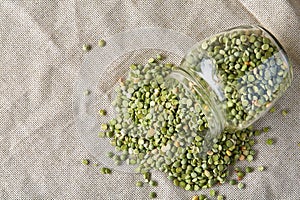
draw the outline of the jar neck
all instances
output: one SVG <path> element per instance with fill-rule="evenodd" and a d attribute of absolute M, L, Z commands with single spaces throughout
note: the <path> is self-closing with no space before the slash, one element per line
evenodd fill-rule
<path fill-rule="evenodd" d="M 199 74 L 194 72 L 190 70 L 189 71 L 181 67 L 173 67 L 172 71 L 168 77 L 177 80 L 185 88 L 186 92 L 190 94 L 191 97 L 195 99 L 196 102 L 199 102 L 201 109 L 207 120 L 209 128 L 209 131 L 206 139 L 211 142 L 213 139 L 218 137 L 224 129 L 226 124 L 225 111 L 222 99 L 213 88 L 209 83 L 209 82 L 204 80 Z"/>

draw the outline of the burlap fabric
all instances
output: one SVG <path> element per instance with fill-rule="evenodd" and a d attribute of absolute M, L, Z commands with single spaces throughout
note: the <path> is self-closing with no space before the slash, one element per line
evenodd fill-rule
<path fill-rule="evenodd" d="M 121 32 L 144 27 L 163 28 L 176 31 L 196 41 L 231 27 L 246 24 L 259 24 L 265 27 L 275 35 L 284 47 L 294 68 L 294 81 L 288 91 L 276 104 L 277 112 L 268 114 L 254 125 L 258 128 L 270 125 L 271 131 L 258 137 L 255 147 L 258 153 L 256 159 L 251 163 L 238 163 L 242 166 L 266 165 L 266 172 L 253 172 L 245 177 L 246 188 L 242 190 L 228 184 L 214 188 L 229 199 L 300 199 L 300 148 L 298 144 L 300 140 L 300 109 L 299 105 L 300 89 L 300 44 L 300 2 L 296 0 L 252 0 L 188 1 L 43 1 L 17 1 L 1 0 L 0 5 L 0 36 L 1 40 L 0 53 L 0 175 L 0 199 L 148 199 L 149 191 L 156 191 L 159 199 L 190 199 L 195 194 L 203 193 L 208 195 L 208 189 L 197 192 L 188 192 L 174 186 L 163 173 L 153 172 L 153 178 L 159 181 L 159 188 L 146 187 L 136 188 L 135 182 L 142 179 L 142 175 L 115 170 L 111 175 L 101 175 L 98 168 L 104 166 L 100 162 L 98 167 L 81 165 L 81 159 L 88 158 L 93 162 L 99 162 L 99 158 L 82 142 L 74 115 L 73 103 L 76 84 L 84 58 L 81 48 L 85 42 L 96 46 L 99 38 L 109 38 Z M 131 60 L 143 61 L 143 54 L 146 58 L 157 51 L 151 49 L 127 53 L 111 63 L 114 69 L 121 68 Z M 267 138 L 274 138 L 276 142 L 273 146 L 264 145 Z M 287 109 L 290 113 L 284 117 L 279 113 L 283 109 Z M 181 59 L 171 54 L 170 59 L 178 63 Z M 180 40 L 173 44 L 180 46 Z"/>

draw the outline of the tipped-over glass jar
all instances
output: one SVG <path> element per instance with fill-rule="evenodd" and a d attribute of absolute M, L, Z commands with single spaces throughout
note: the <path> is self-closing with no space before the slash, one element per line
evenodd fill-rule
<path fill-rule="evenodd" d="M 292 76 L 292 68 L 289 62 L 286 54 L 282 47 L 272 34 L 265 29 L 259 26 L 240 26 L 212 36 L 194 45 L 184 58 L 181 63 L 180 67 L 175 67 L 169 77 L 173 81 L 178 81 L 195 101 L 199 104 L 207 120 L 210 134 L 213 138 L 224 130 L 238 130 L 246 128 L 266 113 L 291 84 Z"/>

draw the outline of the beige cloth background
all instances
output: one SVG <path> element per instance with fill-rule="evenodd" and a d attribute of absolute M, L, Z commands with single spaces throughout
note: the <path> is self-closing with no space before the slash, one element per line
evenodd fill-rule
<path fill-rule="evenodd" d="M 159 199 L 190 199 L 195 194 L 203 193 L 208 195 L 208 189 L 197 192 L 188 192 L 176 187 L 161 173 L 156 172 L 152 175 L 159 181 L 159 187 L 153 188 L 146 186 L 142 188 L 135 187 L 135 181 L 142 179 L 141 175 L 115 171 L 109 176 L 101 175 L 97 167 L 81 165 L 81 159 L 89 158 L 94 162 L 97 158 L 93 157 L 82 144 L 77 132 L 73 114 L 72 99 L 75 81 L 83 60 L 82 44 L 89 43 L 96 45 L 99 38 L 108 38 L 117 33 L 140 27 L 159 27 L 175 30 L 195 39 L 200 40 L 210 35 L 234 26 L 246 24 L 261 24 L 271 31 L 281 42 L 288 54 L 294 69 L 294 81 L 285 96 L 276 103 L 277 112 L 269 114 L 256 123 L 256 127 L 271 126 L 270 132 L 258 137 L 255 147 L 258 153 L 255 161 L 250 164 L 244 163 L 239 164 L 255 166 L 264 165 L 268 168 L 263 172 L 254 172 L 245 177 L 246 188 L 240 192 L 235 186 L 225 185 L 214 188 L 229 199 L 300 199 L 300 147 L 296 144 L 300 142 L 300 29 L 300 0 L 219 0 L 215 1 L 199 0 L 195 1 L 187 0 L 183 1 L 179 0 L 125 1 L 120 0 L 104 1 L 80 1 L 68 0 L 34 1 L 0 0 L 0 7 L 0 160 L 0 199 L 147 199 L 149 191 L 156 191 Z M 270 147 L 263 143 L 269 137 L 276 139 L 276 144 Z M 280 110 L 288 108 L 289 114 L 285 117 L 281 116 Z"/>

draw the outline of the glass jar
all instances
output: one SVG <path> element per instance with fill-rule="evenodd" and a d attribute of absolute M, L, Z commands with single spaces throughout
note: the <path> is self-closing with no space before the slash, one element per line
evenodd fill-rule
<path fill-rule="evenodd" d="M 224 129 L 233 131 L 246 128 L 265 114 L 282 95 L 291 84 L 292 76 L 292 68 L 289 62 L 286 54 L 282 47 L 273 35 L 265 29 L 259 26 L 240 26 L 217 34 L 195 44 L 185 56 L 179 67 L 174 67 L 172 72 L 169 76 L 170 80 L 179 82 L 194 100 L 199 103 L 208 123 L 211 139 L 220 134 Z"/>

